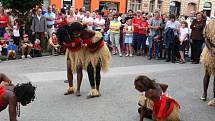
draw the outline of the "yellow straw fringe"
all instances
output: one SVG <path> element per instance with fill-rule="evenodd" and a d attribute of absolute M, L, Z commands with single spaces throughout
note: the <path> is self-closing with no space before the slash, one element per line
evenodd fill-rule
<path fill-rule="evenodd" d="M 94 69 L 96 69 L 96 65 L 100 62 L 102 71 L 105 72 L 107 72 L 110 64 L 111 56 L 110 52 L 106 44 L 101 48 L 101 49 L 94 53 L 92 53 L 88 51 L 86 51 L 85 56 L 85 61 L 84 68 L 87 69 L 87 66 L 91 63 Z"/>
<path fill-rule="evenodd" d="M 207 47 L 205 47 L 202 52 L 201 57 L 201 62 L 206 71 L 208 71 L 208 73 L 215 75 L 215 57 L 213 57 L 211 56 L 209 51 Z M 214 44 L 215 44 L 215 20 L 211 20 L 206 26 L 204 30 L 204 37 L 208 39 L 209 39 L 210 42 Z M 215 49 L 214 47 L 213 49 Z"/>
<path fill-rule="evenodd" d="M 207 47 L 206 46 L 203 50 L 202 54 L 201 55 L 201 62 L 203 65 L 203 66 L 208 73 L 211 74 L 215 75 L 215 57 L 213 57 L 209 54 L 211 53 L 209 52 Z"/>
<path fill-rule="evenodd" d="M 73 52 L 68 50 L 70 49 L 67 49 L 66 52 L 66 58 L 69 58 L 71 62 L 71 69 L 73 73 L 76 73 L 77 71 L 77 66 L 79 65 L 83 65 L 84 63 L 84 53 L 83 49 L 78 50 L 80 51 L 77 51 Z"/>

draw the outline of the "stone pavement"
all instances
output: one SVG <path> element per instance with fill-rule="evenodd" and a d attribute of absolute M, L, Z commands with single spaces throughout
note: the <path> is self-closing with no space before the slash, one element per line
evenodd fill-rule
<path fill-rule="evenodd" d="M 145 74 L 152 78 L 156 79 L 160 82 L 166 83 L 170 86 L 167 91 L 171 96 L 176 98 L 181 103 L 181 116 L 183 121 L 214 121 L 215 107 L 208 107 L 206 102 L 198 100 L 202 93 L 202 82 L 203 74 L 200 65 L 192 65 L 188 63 L 183 65 L 177 64 L 166 63 L 162 61 L 154 61 L 156 60 L 149 61 L 144 58 L 139 57 L 129 58 L 125 58 L 113 57 L 112 63 L 109 73 L 102 74 L 101 91 L 102 95 L 100 98 L 86 99 L 86 96 L 90 88 L 86 74 L 85 72 L 81 91 L 82 95 L 81 97 L 77 97 L 74 95 L 64 96 L 63 94 L 68 86 L 63 82 L 66 78 L 64 57 L 58 56 L 60 57 L 49 57 L 37 58 L 30 60 L 22 60 L 0 63 L 0 72 L 9 73 L 16 83 L 19 82 L 32 81 L 37 87 L 37 97 L 34 102 L 25 107 L 21 107 L 21 116 L 18 121 L 138 121 L 137 104 L 138 93 L 134 88 L 133 81 L 136 76 L 140 74 Z M 8 121 L 8 109 L 0 113 L 0 121 Z M 209 98 L 212 98 L 212 90 L 211 85 L 208 91 Z"/>

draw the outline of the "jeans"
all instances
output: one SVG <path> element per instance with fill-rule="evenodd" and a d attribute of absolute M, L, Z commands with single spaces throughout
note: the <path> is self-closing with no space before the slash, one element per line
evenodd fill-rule
<path fill-rule="evenodd" d="M 152 58 L 153 50 L 153 46 L 155 47 L 155 51 L 156 59 L 159 55 L 161 42 L 160 41 L 156 41 L 155 43 L 154 38 L 154 36 L 148 36 L 149 46 L 149 58 Z"/>
<path fill-rule="evenodd" d="M 147 36 L 145 35 L 140 34 L 139 36 L 139 40 L 136 42 L 138 42 L 137 45 L 137 50 L 140 51 L 141 49 L 145 52 L 144 53 L 146 52 L 145 47 L 146 49 L 146 42 Z"/>
<path fill-rule="evenodd" d="M 5 27 L 0 26 L 0 37 L 4 37 L 5 29 Z"/>
<path fill-rule="evenodd" d="M 192 50 L 192 54 L 191 52 L 193 59 L 194 62 L 199 62 L 200 58 L 200 57 L 202 50 L 203 41 L 201 40 L 193 40 L 192 45 L 193 45 L 191 49 Z"/>

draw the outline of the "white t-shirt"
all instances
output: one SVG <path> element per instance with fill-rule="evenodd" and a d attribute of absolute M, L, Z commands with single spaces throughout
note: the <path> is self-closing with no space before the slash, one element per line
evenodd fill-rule
<path fill-rule="evenodd" d="M 184 37 L 188 35 L 186 34 L 189 34 L 189 29 L 187 28 L 182 28 L 181 26 L 180 31 L 180 36 L 179 37 L 181 42 L 184 41 L 188 39 L 188 37 L 187 37 L 183 40 Z"/>
<path fill-rule="evenodd" d="M 103 25 L 105 25 L 105 21 L 102 17 L 101 19 L 97 18 L 94 20 L 94 23 L 101 25 L 105 26 Z M 102 26 L 96 26 L 96 29 L 104 29 L 100 27 Z"/>
<path fill-rule="evenodd" d="M 175 21 L 173 22 L 169 20 L 170 21 L 167 21 L 165 28 L 165 29 L 169 27 L 169 28 L 173 29 L 177 29 L 180 25 L 180 22 L 179 21 Z M 174 31 L 175 35 L 179 35 L 177 34 L 179 33 L 175 32 Z"/>
<path fill-rule="evenodd" d="M 94 21 L 95 20 L 91 17 L 87 17 L 85 16 L 82 21 L 84 23 L 89 23 L 89 22 L 93 23 Z M 92 30 L 92 25 L 88 25 L 88 29 Z"/>
<path fill-rule="evenodd" d="M 19 29 L 17 29 L 17 26 L 13 26 L 13 36 L 16 37 L 20 37 Z"/>

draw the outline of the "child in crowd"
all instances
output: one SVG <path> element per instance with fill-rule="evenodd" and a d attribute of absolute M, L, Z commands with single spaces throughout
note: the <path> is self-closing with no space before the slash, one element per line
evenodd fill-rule
<path fill-rule="evenodd" d="M 31 59 L 32 57 L 30 55 L 31 50 L 33 46 L 29 39 L 27 34 L 24 34 L 23 36 L 23 40 L 21 42 L 22 58 L 23 59 L 25 59 L 25 55 L 27 55 L 27 58 Z"/>
<path fill-rule="evenodd" d="M 179 49 L 181 59 L 180 57 L 180 63 L 183 64 L 186 62 L 184 56 L 186 46 L 187 40 L 188 42 L 189 31 L 187 22 L 183 21 L 182 20 L 180 30 L 179 34 L 180 32 L 179 39 L 180 42 Z"/>
<path fill-rule="evenodd" d="M 20 43 L 20 37 L 19 26 L 17 20 L 14 21 L 13 32 L 13 38 L 14 42 L 18 47 Z"/>
<path fill-rule="evenodd" d="M 126 48 L 126 57 L 130 56 L 130 57 L 134 56 L 132 54 L 132 46 L 131 45 L 133 41 L 133 32 L 134 28 L 132 24 L 132 20 L 130 19 L 128 20 L 126 21 L 128 22 L 126 22 L 124 30 L 125 34 L 125 43 L 124 41 Z"/>
<path fill-rule="evenodd" d="M 58 39 L 55 32 L 53 33 L 52 34 L 52 35 L 49 39 L 49 47 L 52 53 L 52 55 L 58 55 L 60 52 L 60 46 L 58 42 Z"/>
<path fill-rule="evenodd" d="M 0 38 L 0 61 L 1 63 L 1 59 L 2 55 L 6 49 L 7 48 L 7 44 L 5 40 L 2 38 Z"/>
<path fill-rule="evenodd" d="M 4 34 L 4 40 L 7 42 L 10 40 L 12 35 L 11 34 L 10 28 L 8 27 L 5 28 L 6 32 Z"/>
<path fill-rule="evenodd" d="M 13 39 L 11 39 L 10 38 L 9 43 L 7 47 L 7 59 L 12 58 L 12 59 L 16 59 L 17 46 L 15 45 Z"/>
<path fill-rule="evenodd" d="M 33 45 L 33 53 L 34 57 L 41 57 L 42 55 L 42 49 L 40 45 L 40 40 L 38 39 L 36 39 Z"/>
<path fill-rule="evenodd" d="M 135 87 L 138 91 L 142 93 L 140 97 L 139 104 L 141 106 L 138 110 L 138 111 L 140 114 L 140 121 L 143 121 L 144 117 L 150 118 L 153 119 L 160 121 L 180 121 L 179 112 L 180 114 L 180 107 L 176 100 L 170 97 L 166 94 L 165 93 L 168 87 L 168 85 L 159 83 L 156 83 L 155 80 L 152 80 L 148 78 L 148 77 L 144 75 L 141 75 L 136 78 L 134 83 Z"/>

